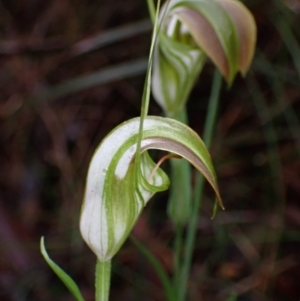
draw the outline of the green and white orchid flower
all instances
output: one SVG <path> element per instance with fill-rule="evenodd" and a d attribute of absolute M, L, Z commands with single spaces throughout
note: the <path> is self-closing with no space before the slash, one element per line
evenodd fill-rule
<path fill-rule="evenodd" d="M 140 118 L 135 118 L 125 122 L 112 131 L 102 142 L 95 152 L 89 168 L 84 199 L 80 221 L 80 230 L 83 238 L 100 261 L 109 261 L 114 256 L 128 236 L 142 210 L 149 200 L 156 192 L 166 190 L 170 184 L 166 175 L 152 160 L 146 150 L 158 149 L 170 152 L 186 159 L 204 175 L 214 190 L 221 207 L 222 203 L 215 174 L 209 154 L 201 139 L 194 131 L 184 124 L 172 119 L 160 117 L 149 116 L 144 119 L 144 126 L 141 144 L 141 154 L 137 157 L 137 142 Z"/>
<path fill-rule="evenodd" d="M 167 116 L 174 116 L 178 112 L 183 109 L 193 86 L 205 62 L 206 56 L 212 60 L 230 86 L 239 70 L 244 76 L 252 61 L 256 39 L 256 26 L 253 16 L 241 2 L 236 0 L 169 0 L 163 7 L 160 13 L 161 30 L 158 35 L 154 56 L 152 86 L 152 90 L 154 97 L 164 111 Z"/>

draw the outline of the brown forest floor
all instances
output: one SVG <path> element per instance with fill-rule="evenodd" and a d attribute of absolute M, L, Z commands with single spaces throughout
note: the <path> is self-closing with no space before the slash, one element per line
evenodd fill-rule
<path fill-rule="evenodd" d="M 0 154 L 0 301 L 23 301 L 73 300 L 42 258 L 39 251 L 39 239 L 44 234 L 49 253 L 78 283 L 87 301 L 94 299 L 94 256 L 83 243 L 78 230 L 78 220 L 87 169 L 93 151 L 104 136 L 119 123 L 139 114 L 151 26 L 145 1 L 135 0 L 120 1 L 70 0 L 1 0 L 0 5 Z M 212 148 L 212 155 L 219 179 L 221 191 L 227 211 L 219 213 L 215 220 L 210 220 L 212 194 L 208 188 L 199 220 L 199 232 L 189 284 L 189 301 L 225 301 L 231 292 L 239 293 L 238 301 L 300 301 L 300 124 L 300 1 L 272 1 L 246 0 L 246 4 L 254 14 L 258 27 L 258 46 L 255 60 L 247 78 L 238 77 L 229 91 L 223 83 L 221 106 Z M 133 244 L 128 241 L 114 260 L 112 279 L 111 300 L 126 300 L 165 301 L 162 288 L 154 271 Z M 150 202 L 134 230 L 134 235 L 140 239 L 163 264 L 168 272 L 172 273 L 172 243 L 173 229 L 165 214 L 167 193 L 162 193 Z M 198 133 L 202 132 L 213 71 L 213 66 L 208 62 L 193 92 L 188 107 L 191 125 Z M 160 108 L 153 102 L 150 108 L 150 114 L 161 114 Z"/>

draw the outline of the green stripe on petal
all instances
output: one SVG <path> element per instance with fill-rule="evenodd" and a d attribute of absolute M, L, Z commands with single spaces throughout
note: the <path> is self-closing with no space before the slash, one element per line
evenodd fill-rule
<path fill-rule="evenodd" d="M 174 40 L 163 33 L 160 33 L 159 38 L 160 47 L 157 48 L 154 55 L 154 63 L 152 81 L 152 88 L 154 97 L 168 115 L 174 114 L 183 108 L 188 98 L 193 85 L 203 66 L 206 58 L 205 54 L 196 47 L 180 43 Z"/>

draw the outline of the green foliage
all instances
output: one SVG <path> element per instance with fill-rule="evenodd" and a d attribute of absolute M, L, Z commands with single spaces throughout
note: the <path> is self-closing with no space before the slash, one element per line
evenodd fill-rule
<path fill-rule="evenodd" d="M 53 271 L 60 279 L 65 285 L 77 301 L 84 301 L 84 299 L 77 285 L 72 278 L 57 265 L 49 256 L 46 250 L 44 242 L 44 237 L 42 237 L 40 243 L 40 250 L 45 260 Z"/>

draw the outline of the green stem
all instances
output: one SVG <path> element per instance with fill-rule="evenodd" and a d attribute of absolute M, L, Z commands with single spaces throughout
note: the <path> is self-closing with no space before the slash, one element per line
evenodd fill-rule
<path fill-rule="evenodd" d="M 171 168 L 170 177 L 170 191 L 168 203 L 168 214 L 173 224 L 177 229 L 184 226 L 189 218 L 191 213 L 191 166 L 188 161 L 181 159 L 170 159 L 170 170 Z M 178 112 L 170 114 L 165 114 L 169 117 L 179 121 L 185 124 L 188 124 L 188 119 L 187 115 L 186 108 L 184 108 Z"/>
<path fill-rule="evenodd" d="M 158 0 L 157 7 L 157 9 L 155 13 L 154 26 L 152 36 L 150 49 L 148 63 L 148 67 L 147 69 L 145 82 L 143 91 L 141 109 L 140 122 L 137 143 L 136 160 L 137 164 L 135 164 L 135 168 L 138 169 L 139 167 L 140 154 L 141 148 L 141 144 L 143 133 L 143 126 L 144 120 L 148 113 L 149 104 L 150 100 L 151 82 L 152 63 L 155 44 L 156 39 L 158 32 L 158 17 L 161 0 Z"/>
<path fill-rule="evenodd" d="M 188 279 L 191 267 L 192 256 L 194 248 L 197 230 L 197 226 L 199 213 L 202 197 L 204 180 L 203 176 L 199 173 L 197 173 L 195 184 L 193 199 L 193 208 L 192 213 L 187 229 L 187 235 L 185 245 L 185 250 L 182 269 L 179 293 L 178 297 L 178 301 L 184 301 L 186 296 Z M 205 125 L 204 130 L 203 140 L 207 148 L 209 148 L 211 143 L 215 123 L 216 119 L 219 99 L 219 95 L 221 86 L 222 78 L 219 72 L 216 69 L 214 76 L 211 94 L 209 101 L 208 113 L 206 117 Z"/>
<path fill-rule="evenodd" d="M 170 181 L 171 183 L 168 204 L 168 214 L 175 228 L 174 247 L 174 267 L 173 286 L 177 296 L 178 294 L 179 284 L 180 280 L 182 261 L 182 251 L 184 228 L 191 214 L 191 166 L 187 160 L 170 159 L 170 166 L 171 170 L 170 175 Z M 185 124 L 188 124 L 188 118 L 186 110 L 186 106 L 178 112 L 165 114 L 169 117 L 177 120 Z"/>
<path fill-rule="evenodd" d="M 147 0 L 148 8 L 151 20 L 154 25 L 155 22 L 155 8 L 154 1 L 152 0 Z"/>
<path fill-rule="evenodd" d="M 211 94 L 209 101 L 208 114 L 207 113 L 205 124 L 203 136 L 203 140 L 206 145 L 207 148 L 210 148 L 212 138 L 215 124 L 216 120 L 218 106 L 219 100 L 219 96 L 221 87 L 222 79 L 221 75 L 218 70 L 216 70 L 214 76 Z"/>
<path fill-rule="evenodd" d="M 97 259 L 96 269 L 95 286 L 96 290 L 96 294 L 95 301 L 108 301 L 109 299 L 110 278 L 111 272 L 111 261 L 101 262 Z"/>
<path fill-rule="evenodd" d="M 175 232 L 174 247 L 174 269 L 173 284 L 173 288 L 174 292 L 178 295 L 179 294 L 178 290 L 180 286 L 181 265 L 182 257 L 181 255 L 183 242 L 183 226 L 179 224 L 176 228 Z"/>

